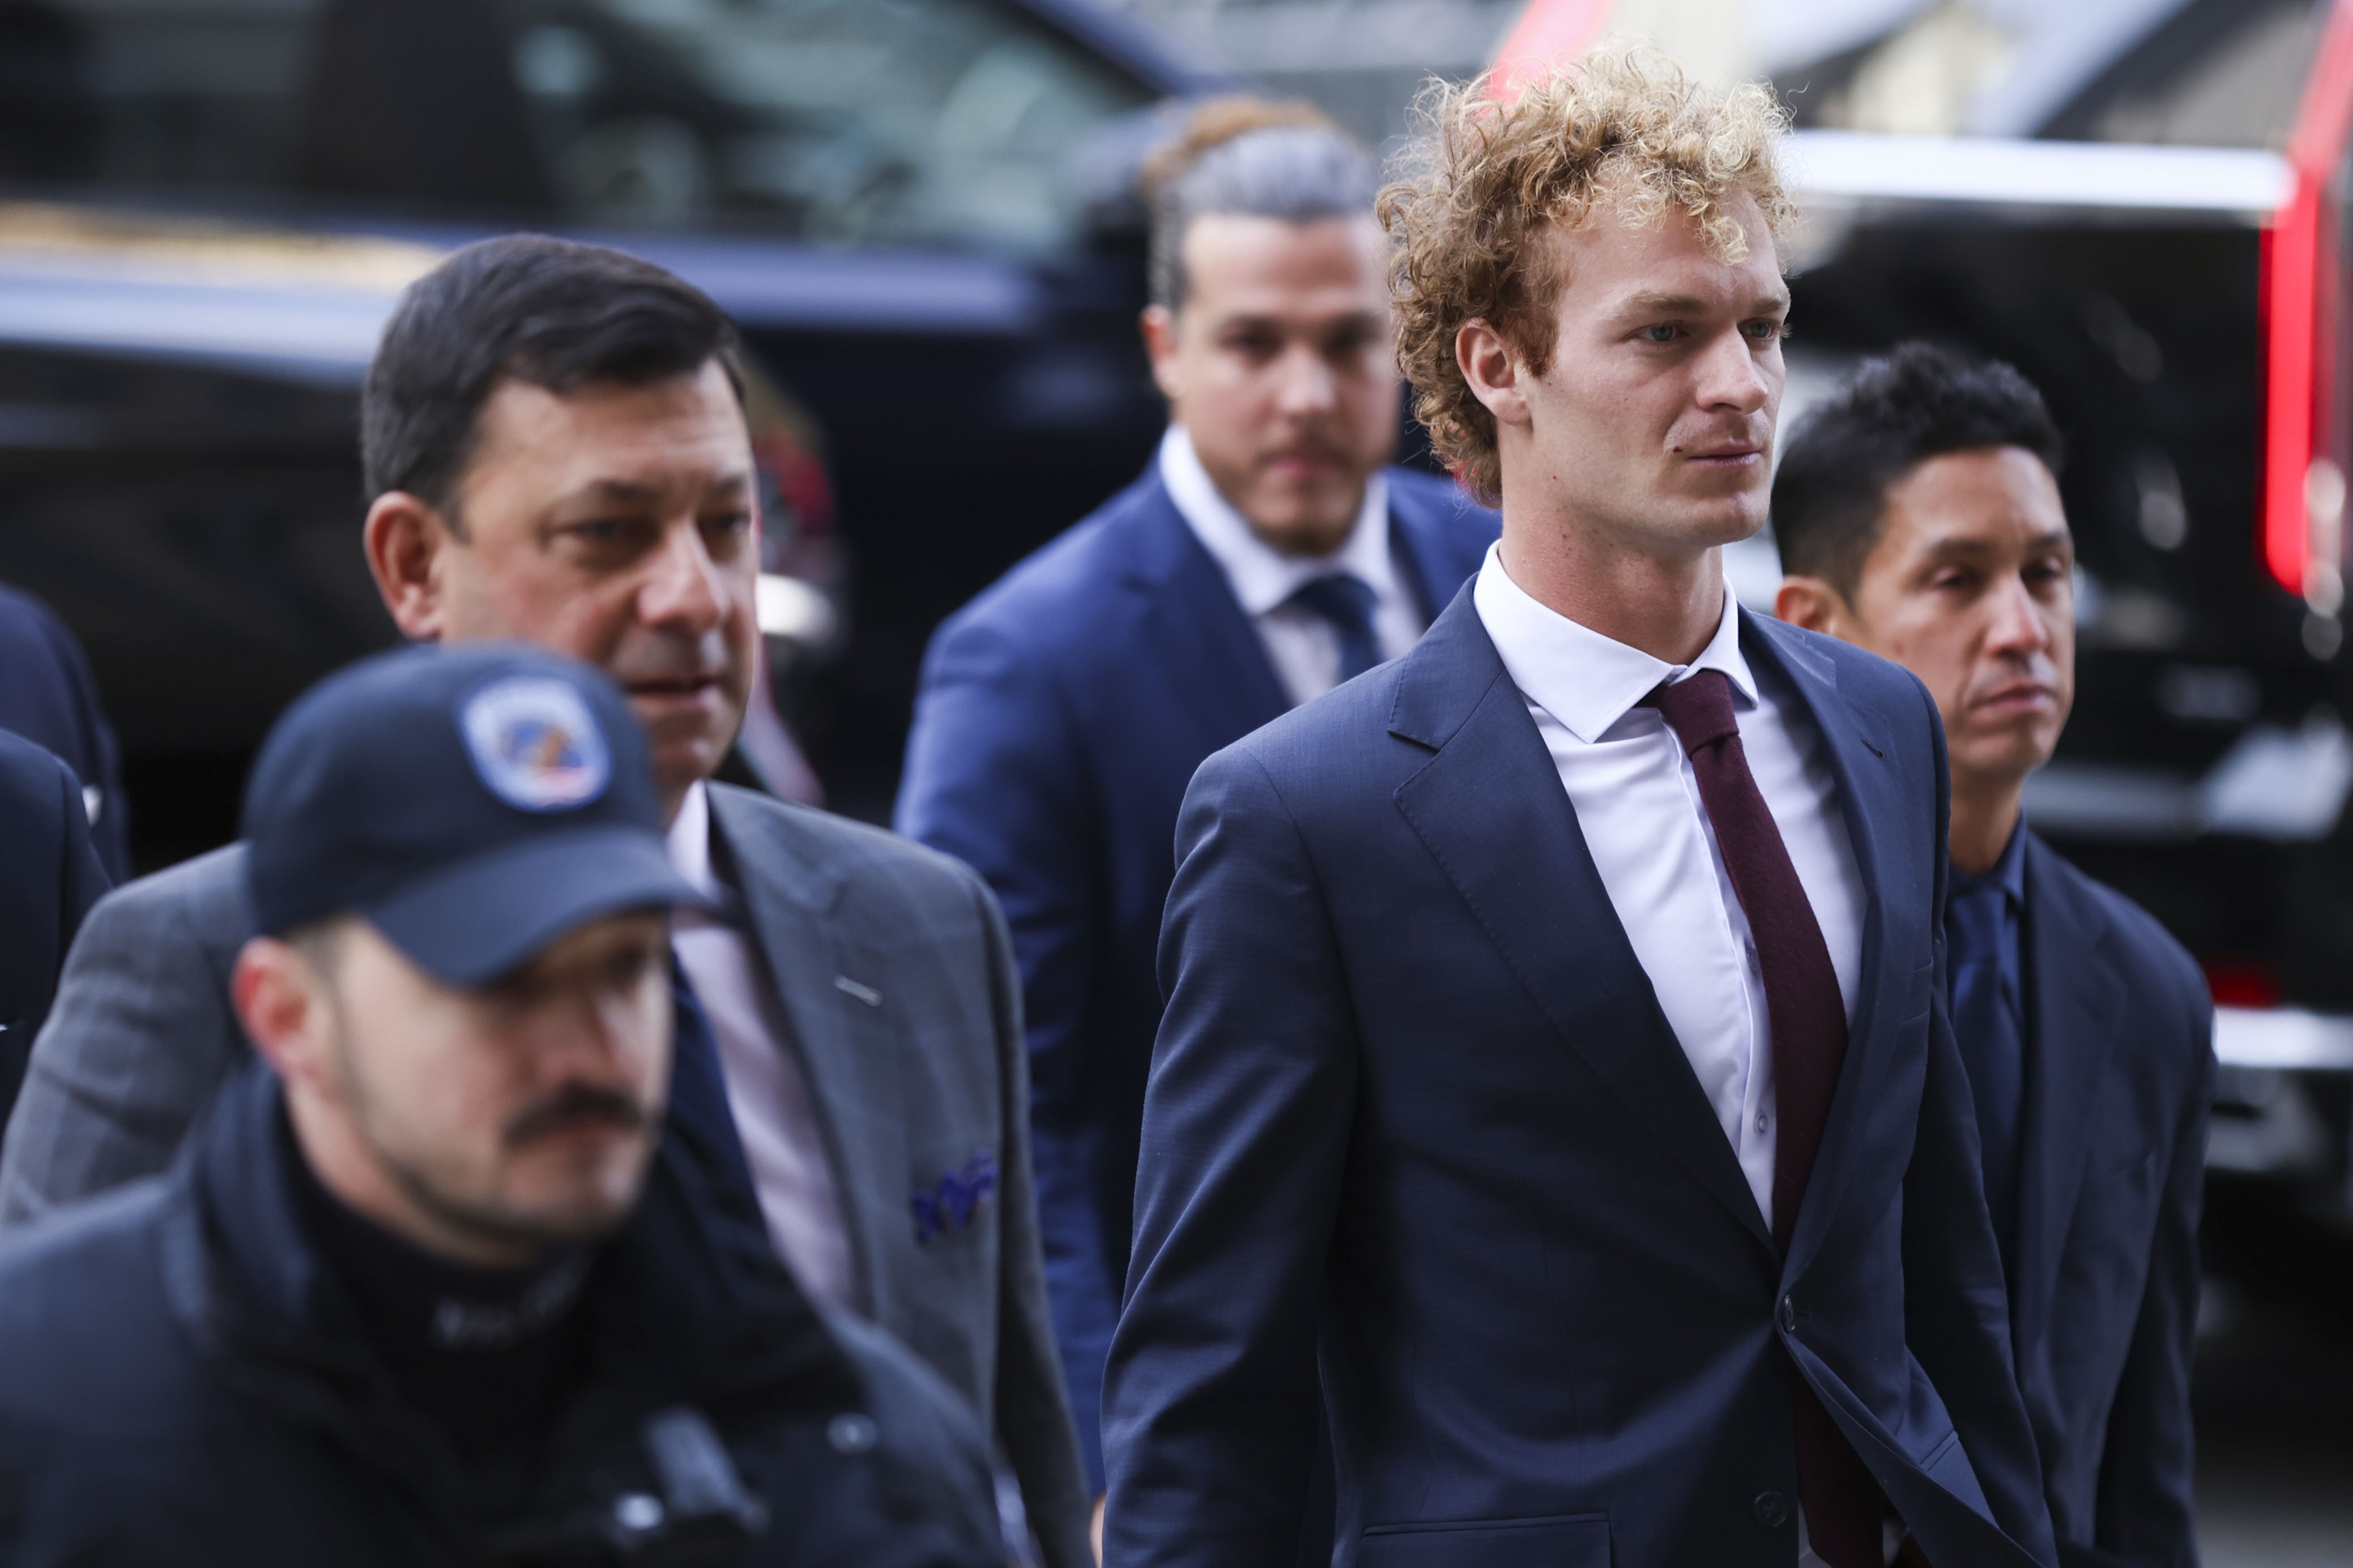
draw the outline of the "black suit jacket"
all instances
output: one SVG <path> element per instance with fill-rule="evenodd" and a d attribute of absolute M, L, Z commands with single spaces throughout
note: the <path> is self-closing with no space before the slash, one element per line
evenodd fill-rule
<path fill-rule="evenodd" d="M 87 910 L 109 887 L 108 879 L 93 851 L 80 784 L 69 767 L 45 748 L 0 731 L 0 1126 L 4 1124 L 22 1084 L 31 1047 L 51 1006 L 68 951 Z"/>
<path fill-rule="evenodd" d="M 2213 1068 L 2210 991 L 2193 960 L 2145 910 L 2080 872 L 2030 833 L 2025 870 L 2031 999 L 2012 1329 L 2021 1383 L 2045 1471 L 2045 1490 L 2063 1563 L 2189 1568 L 2195 1563 L 2189 1376 L 2199 1290 L 2197 1237 Z"/>
<path fill-rule="evenodd" d="M 1251 1568 L 1293 1561 L 1320 1392 L 1335 1459 L 1340 1568 L 1788 1568 L 1796 1551 L 1792 1379 L 1805 1377 L 1938 1568 L 2009 1568 L 2053 1557 L 2031 1432 L 2013 1378 L 2000 1262 L 1984 1201 L 1968 1089 L 1941 995 L 1947 763 L 1933 703 L 1909 674 L 1848 646 L 1743 614 L 1743 647 L 1761 679 L 1790 694 L 1820 734 L 1867 896 L 1857 1010 L 1819 1159 L 1784 1258 L 1613 910 L 1551 756 L 1464 591 L 1415 651 L 1286 716 L 1205 762 L 1186 797 L 1161 964 L 1172 990 L 1146 1098 L 1133 1264 L 1105 1388 L 1109 1563 Z"/>

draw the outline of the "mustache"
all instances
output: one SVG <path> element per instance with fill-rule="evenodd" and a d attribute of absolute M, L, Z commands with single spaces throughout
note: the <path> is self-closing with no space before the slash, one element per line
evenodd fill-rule
<path fill-rule="evenodd" d="M 669 682 L 723 679 L 734 665 L 733 651 L 720 633 L 712 631 L 700 637 L 649 636 L 628 639 L 604 664 L 607 673 L 624 687 L 649 682 Z"/>
<path fill-rule="evenodd" d="M 564 1088 L 525 1108 L 508 1121 L 502 1131 L 502 1142 L 512 1148 L 554 1131 L 568 1131 L 576 1126 L 602 1124 L 630 1132 L 647 1128 L 651 1120 L 649 1109 L 633 1097 L 620 1090 L 575 1084 Z"/>

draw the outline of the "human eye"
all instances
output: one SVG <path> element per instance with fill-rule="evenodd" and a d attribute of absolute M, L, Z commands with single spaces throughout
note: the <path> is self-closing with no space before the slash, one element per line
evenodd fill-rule
<path fill-rule="evenodd" d="M 1636 335 L 1643 341 L 1662 345 L 1675 342 L 1682 334 L 1681 324 L 1673 322 L 1658 322 L 1640 328 Z"/>

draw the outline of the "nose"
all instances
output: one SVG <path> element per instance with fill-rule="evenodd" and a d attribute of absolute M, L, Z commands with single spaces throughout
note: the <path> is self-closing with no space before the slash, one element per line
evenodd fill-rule
<path fill-rule="evenodd" d="M 720 572 L 704 542 L 695 518 L 689 516 L 667 524 L 661 548 L 651 560 L 638 596 L 638 617 L 649 626 L 678 626 L 698 635 L 716 627 L 724 615 L 725 600 Z"/>
<path fill-rule="evenodd" d="M 1989 652 L 2013 658 L 2031 658 L 2048 650 L 2052 635 L 2039 605 L 2021 575 L 2012 572 L 2002 576 L 1994 593 L 1987 644 Z"/>
<path fill-rule="evenodd" d="M 1293 342 L 1277 362 L 1277 405 L 1279 412 L 1291 418 L 1312 418 L 1332 410 L 1337 398 L 1335 375 L 1324 357 L 1306 342 Z"/>
<path fill-rule="evenodd" d="M 1733 410 L 1746 416 L 1765 408 L 1773 395 L 1775 385 L 1753 344 L 1738 330 L 1724 333 L 1708 345 L 1698 364 L 1697 397 L 1702 407 L 1711 410 Z"/>

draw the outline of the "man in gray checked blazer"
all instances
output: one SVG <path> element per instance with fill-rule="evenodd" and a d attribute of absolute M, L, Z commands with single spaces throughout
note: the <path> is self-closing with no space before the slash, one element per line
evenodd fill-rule
<path fill-rule="evenodd" d="M 651 742 L 675 864 L 733 917 L 679 916 L 672 927 L 682 1034 L 709 1041 L 699 1058 L 681 1043 L 672 1103 L 683 1105 L 699 1060 L 731 1109 L 742 1194 L 810 1298 L 891 1331 L 973 1405 L 995 1436 L 1048 1568 L 1088 1565 L 1087 1498 L 1048 1319 L 1031 1182 L 1018 976 L 995 900 L 969 869 L 885 832 L 709 781 L 742 721 L 756 646 L 754 479 L 726 320 L 706 298 L 661 270 L 608 250 L 522 236 L 461 250 L 408 289 L 386 331 L 363 398 L 363 449 L 372 502 L 363 542 L 395 622 L 416 641 L 526 639 L 596 662 L 621 682 Z M 229 974 L 250 926 L 241 845 L 121 888 L 95 908 L 76 943 L 0 1152 L 0 1226 L 13 1226 L 163 1169 L 217 1087 L 248 1051 L 229 1005 Z"/>

